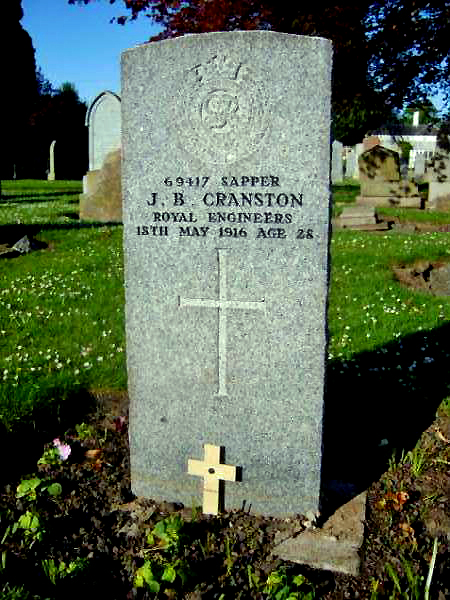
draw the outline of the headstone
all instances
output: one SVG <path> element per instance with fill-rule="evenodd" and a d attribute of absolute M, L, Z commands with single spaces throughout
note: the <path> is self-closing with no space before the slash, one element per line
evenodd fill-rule
<path fill-rule="evenodd" d="M 79 215 L 81 220 L 86 220 L 107 223 L 122 223 L 122 198 L 121 175 L 121 150 L 118 149 L 107 154 L 103 165 L 100 170 L 91 171 L 87 174 L 88 192 L 80 195 L 80 204 Z"/>
<path fill-rule="evenodd" d="M 358 178 L 358 166 L 355 148 L 349 148 L 346 153 L 345 170 L 345 178 Z"/>
<path fill-rule="evenodd" d="M 121 192 L 121 168 L 120 164 L 121 148 L 121 101 L 119 96 L 109 91 L 104 91 L 97 96 L 91 104 L 86 115 L 86 123 L 89 135 L 89 170 L 83 178 L 83 194 L 80 198 L 80 219 L 95 220 L 102 222 L 121 222 L 122 207 Z"/>
<path fill-rule="evenodd" d="M 401 178 L 399 153 L 378 145 L 360 154 L 359 161 L 359 177 L 361 184 L 360 195 L 357 199 L 358 204 L 373 206 L 395 206 L 420 208 L 422 200 L 414 183 Z"/>
<path fill-rule="evenodd" d="M 132 489 L 136 495 L 191 505 L 202 497 L 203 481 L 188 471 L 188 460 L 203 461 L 204 447 L 225 447 L 227 464 L 242 469 L 241 481 L 226 481 L 225 510 L 245 508 L 257 513 L 283 516 L 319 510 L 327 289 L 329 212 L 329 147 L 331 44 L 325 39 L 262 31 L 196 34 L 143 45 L 122 54 L 124 233 L 126 276 L 126 319 L 130 406 L 130 444 Z"/>
<path fill-rule="evenodd" d="M 332 144 L 332 149 L 331 156 L 332 154 L 331 165 L 331 179 L 332 183 L 341 182 L 343 179 L 343 144 L 337 140 L 334 140 Z"/>
<path fill-rule="evenodd" d="M 450 211 L 450 150 L 444 147 L 439 146 L 431 161 L 428 173 L 429 184 L 428 207 L 433 210 Z"/>
<path fill-rule="evenodd" d="M 55 163 L 54 150 L 56 142 L 54 139 L 51 143 L 49 153 L 49 162 L 50 166 L 48 174 L 48 180 L 50 181 L 54 181 L 55 179 Z"/>
<path fill-rule="evenodd" d="M 121 145 L 121 104 L 120 97 L 112 92 L 108 91 L 104 91 L 97 96 L 91 104 L 86 115 L 86 124 L 89 134 L 89 171 L 97 170 L 101 168 L 107 155 L 114 150 L 120 149 Z"/>
<path fill-rule="evenodd" d="M 419 179 L 423 177 L 425 175 L 425 171 L 426 157 L 425 153 L 416 153 L 414 160 L 414 177 L 415 179 Z"/>

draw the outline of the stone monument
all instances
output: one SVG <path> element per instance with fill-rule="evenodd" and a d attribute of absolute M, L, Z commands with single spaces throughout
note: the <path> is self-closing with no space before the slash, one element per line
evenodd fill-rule
<path fill-rule="evenodd" d="M 428 206 L 431 210 L 450 211 L 450 152 L 448 144 L 442 144 L 440 140 L 435 153 L 430 162 L 429 168 L 427 173 L 429 182 Z"/>
<path fill-rule="evenodd" d="M 343 144 L 337 140 L 334 140 L 332 144 L 331 151 L 331 182 L 335 183 L 343 181 L 344 176 L 343 165 Z"/>
<path fill-rule="evenodd" d="M 106 155 L 102 168 L 96 172 L 95 182 L 91 180 L 89 193 L 80 194 L 80 219 L 85 220 L 107 223 L 122 223 L 122 201 L 121 178 L 121 150 L 118 149 Z"/>
<path fill-rule="evenodd" d="M 358 168 L 357 163 L 356 150 L 353 146 L 349 148 L 348 147 L 346 152 L 345 167 L 345 178 L 358 178 Z"/>
<path fill-rule="evenodd" d="M 121 222 L 122 216 L 121 171 L 121 102 L 119 96 L 109 91 L 104 91 L 97 96 L 91 104 L 86 115 L 86 123 L 89 134 L 89 170 L 83 178 L 83 193 L 80 197 L 80 219 L 104 222 Z"/>
<path fill-rule="evenodd" d="M 416 185 L 412 182 L 402 178 L 400 171 L 400 158 L 398 153 L 379 145 L 375 145 L 361 154 L 358 160 L 359 168 L 359 178 L 361 185 L 360 195 L 357 199 L 357 204 L 369 206 L 395 206 L 417 208 L 421 207 L 422 201 Z"/>
<path fill-rule="evenodd" d="M 122 128 L 127 354 L 130 407 L 130 442 L 132 489 L 136 495 L 191 505 L 205 496 L 213 506 L 204 512 L 214 513 L 219 483 L 226 481 L 225 510 L 245 508 L 265 515 L 290 515 L 319 509 L 328 271 L 331 42 L 327 40 L 265 31 L 234 31 L 192 35 L 141 45 L 122 54 Z"/>
<path fill-rule="evenodd" d="M 92 102 L 86 114 L 86 124 L 89 134 L 89 171 L 99 170 L 102 166 L 107 155 L 111 152 L 121 147 L 121 101 L 118 95 L 110 91 L 102 91 Z"/>
<path fill-rule="evenodd" d="M 54 181 L 55 179 L 55 159 L 54 152 L 56 141 L 57 140 L 53 140 L 50 145 L 49 154 L 49 170 L 47 179 L 50 181 Z"/>
<path fill-rule="evenodd" d="M 415 154 L 414 161 L 414 179 L 419 180 L 423 178 L 425 174 L 426 170 L 426 157 L 425 153 L 421 152 Z"/>

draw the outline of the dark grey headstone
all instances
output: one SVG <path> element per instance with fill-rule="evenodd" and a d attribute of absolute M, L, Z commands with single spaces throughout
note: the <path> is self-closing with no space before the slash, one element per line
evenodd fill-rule
<path fill-rule="evenodd" d="M 262 31 L 194 35 L 143 45 L 122 54 L 122 120 L 127 349 L 130 400 L 130 441 L 132 488 L 136 494 L 190 505 L 201 499 L 202 481 L 187 472 L 188 459 L 203 459 L 203 443 L 226 448 L 226 464 L 242 467 L 242 482 L 226 483 L 225 509 L 241 508 L 244 503 L 255 512 L 271 515 L 303 513 L 318 510 L 320 482 L 328 262 L 329 204 L 329 150 L 331 45 L 328 40 Z"/>

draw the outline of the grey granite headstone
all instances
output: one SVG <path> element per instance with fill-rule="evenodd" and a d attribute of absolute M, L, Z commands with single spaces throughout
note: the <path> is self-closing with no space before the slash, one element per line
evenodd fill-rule
<path fill-rule="evenodd" d="M 125 52 L 122 57 L 122 120 L 127 353 L 130 406 L 130 443 L 132 488 L 135 494 L 189 505 L 201 499 L 204 481 L 187 473 L 189 459 L 203 459 L 203 444 L 225 447 L 225 462 L 242 468 L 242 481 L 226 484 L 225 509 L 246 507 L 259 514 L 278 515 L 317 511 L 319 503 L 328 267 L 329 205 L 329 151 L 331 44 L 328 40 L 265 31 L 208 33 L 146 44 Z"/>
<path fill-rule="evenodd" d="M 89 134 L 89 171 L 97 170 L 101 168 L 107 155 L 111 152 L 121 148 L 121 101 L 119 96 L 109 91 L 104 91 L 97 96 L 91 104 L 86 115 L 86 124 Z"/>
<path fill-rule="evenodd" d="M 331 179 L 332 183 L 341 182 L 343 179 L 343 155 L 342 157 L 343 149 L 343 144 L 337 140 L 334 140 L 332 144 L 331 172 Z"/>

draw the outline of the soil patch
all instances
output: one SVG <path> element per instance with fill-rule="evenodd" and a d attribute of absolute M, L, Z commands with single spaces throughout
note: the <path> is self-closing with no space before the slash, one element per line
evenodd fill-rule
<path fill-rule="evenodd" d="M 436 296 L 450 296 L 450 263 L 436 261 L 420 260 L 411 265 L 400 265 L 393 267 L 394 274 L 401 283 L 411 289 L 418 291 L 423 291 Z"/>
<path fill-rule="evenodd" d="M 1 490 L 0 507 L 2 546 L 2 567 L 0 571 L 2 598 L 38 599 L 74 598 L 87 600 L 102 597 L 112 600 L 171 598 L 190 600 L 289 598 L 288 593 L 281 594 L 283 586 L 299 594 L 292 597 L 329 600 L 421 597 L 436 538 L 437 557 L 433 572 L 430 599 L 441 600 L 448 597 L 450 577 L 448 549 L 450 530 L 448 466 L 450 462 L 450 432 L 448 411 L 441 410 L 437 419 L 424 433 L 414 454 L 402 455 L 367 492 L 368 504 L 360 575 L 356 576 L 334 574 L 275 559 L 272 554 L 275 541 L 315 526 L 300 514 L 284 520 L 253 516 L 242 510 L 211 517 L 200 514 L 193 508 L 134 497 L 130 489 L 126 395 L 103 390 L 95 393 L 100 407 L 85 423 L 60 435 L 59 441 L 71 447 L 70 457 L 56 464 L 40 464 L 33 474 L 20 474 Z M 42 481 L 35 494 L 16 495 L 20 480 L 38 478 Z M 142 570 L 147 563 L 161 590 L 151 592 L 149 571 Z M 60 493 L 50 493 L 45 481 L 60 485 Z M 39 518 L 32 528 L 23 521 L 23 515 Z M 412 589 L 417 584 L 421 595 L 414 595 Z M 405 595 L 398 594 L 398 585 Z"/>

